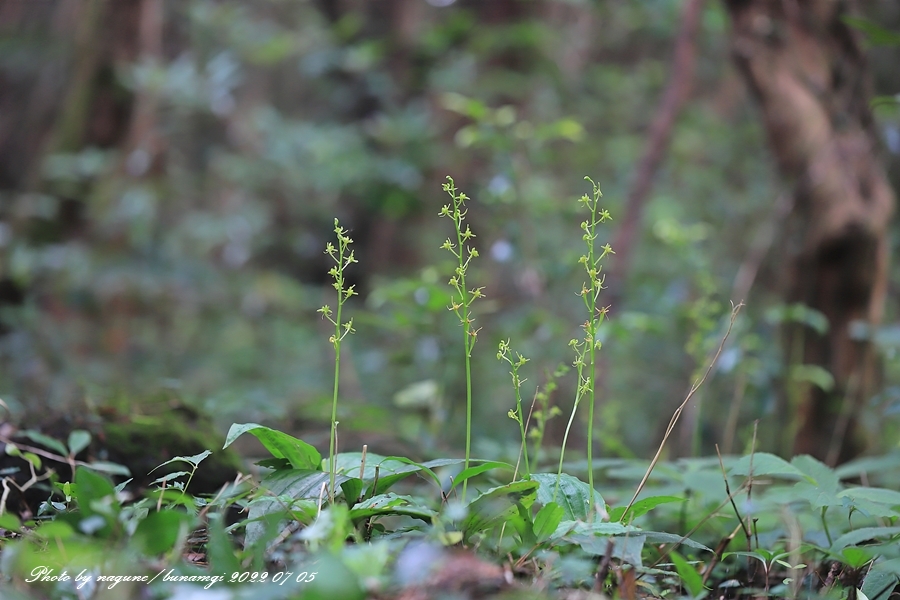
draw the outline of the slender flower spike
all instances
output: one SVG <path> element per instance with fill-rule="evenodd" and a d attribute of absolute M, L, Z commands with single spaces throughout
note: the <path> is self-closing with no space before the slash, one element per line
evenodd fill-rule
<path fill-rule="evenodd" d="M 574 405 L 565 431 L 560 459 L 559 471 L 561 475 L 566 442 L 578 405 L 582 399 L 588 399 L 587 460 L 588 464 L 589 506 L 594 506 L 593 466 L 592 455 L 594 414 L 596 383 L 596 358 L 595 353 L 602 345 L 597 335 L 600 325 L 608 313 L 609 307 L 599 308 L 598 303 L 604 280 L 601 263 L 602 259 L 614 253 L 608 243 L 602 246 L 598 255 L 596 244 L 598 225 L 611 219 L 608 211 L 599 207 L 599 201 L 602 196 L 599 186 L 589 178 L 585 178 L 593 187 L 593 195 L 585 194 L 578 199 L 578 204 L 589 211 L 589 218 L 581 222 L 580 229 L 584 232 L 582 238 L 586 245 L 587 253 L 579 258 L 578 263 L 584 267 L 587 278 L 578 294 L 582 299 L 589 318 L 583 325 L 584 335 L 583 340 L 572 340 L 569 344 L 575 353 L 574 365 L 576 369 L 578 381 Z"/>
<path fill-rule="evenodd" d="M 469 467 L 471 443 L 472 396 L 471 357 L 478 330 L 473 328 L 471 305 L 474 300 L 483 297 L 482 288 L 468 289 L 466 278 L 471 259 L 478 257 L 478 251 L 467 243 L 476 237 L 468 225 L 463 226 L 467 213 L 465 202 L 469 199 L 464 193 L 458 192 L 453 179 L 448 176 L 447 182 L 443 184 L 443 190 L 448 193 L 452 202 L 441 209 L 440 215 L 452 219 L 456 235 L 455 244 L 449 237 L 441 247 L 451 253 L 458 262 L 448 283 L 454 292 L 449 309 L 456 314 L 464 331 L 464 343 L 466 378 L 466 441 L 465 468 Z M 467 484 L 467 479 L 463 484 L 462 498 L 465 502 Z"/>
<path fill-rule="evenodd" d="M 345 302 L 357 293 L 352 285 L 346 287 L 345 269 L 357 261 L 353 252 L 349 247 L 353 242 L 344 228 L 340 227 L 339 221 L 334 219 L 334 230 L 338 243 L 337 248 L 330 241 L 326 245 L 325 252 L 336 264 L 329 269 L 329 274 L 334 280 L 332 285 L 337 293 L 337 309 L 334 313 L 329 305 L 325 305 L 317 311 L 334 326 L 334 333 L 328 338 L 335 351 L 335 364 L 331 420 L 329 470 L 329 499 L 333 504 L 335 496 L 336 464 L 335 459 L 337 452 L 337 411 L 341 350 L 341 343 L 346 336 L 354 332 L 352 319 L 342 321 L 342 314 Z"/>

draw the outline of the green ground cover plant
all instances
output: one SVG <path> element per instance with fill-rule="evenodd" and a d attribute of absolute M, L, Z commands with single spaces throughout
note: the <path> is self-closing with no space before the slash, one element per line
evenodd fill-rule
<path fill-rule="evenodd" d="M 604 317 L 602 261 L 613 249 L 599 245 L 600 225 L 610 217 L 600 206 L 599 185 L 578 202 L 589 213 L 581 227 L 586 250 L 580 259 L 588 278 L 579 292 L 585 306 L 584 338 L 572 340 L 576 394 L 560 448 L 551 451 L 543 442 L 546 423 L 554 414 L 548 391 L 567 371 L 560 368 L 528 405 L 521 392 L 529 361 L 507 341 L 501 342 L 496 357 L 511 367 L 510 417 L 517 422 L 521 441 L 516 463 L 471 457 L 473 386 L 470 368 L 476 335 L 471 304 L 483 294 L 467 277 L 470 260 L 478 256 L 466 218 L 465 197 L 449 178 L 444 188 L 453 200 L 440 212 L 453 220 L 456 240 L 443 244 L 456 258 L 450 307 L 461 323 L 466 371 L 466 444 L 464 457 L 439 456 L 421 460 L 340 447 L 338 429 L 341 342 L 355 329 L 344 310 L 354 291 L 344 275 L 355 259 L 348 233 L 335 221 L 336 244 L 327 244 L 338 305 L 319 309 L 333 326 L 334 374 L 328 457 L 307 441 L 258 423 L 233 424 L 225 437 L 225 449 L 244 436 L 254 437 L 269 455 L 256 463 L 255 476 L 240 476 L 211 495 L 193 494 L 192 483 L 215 448 L 192 456 L 178 456 L 158 466 L 179 468 L 160 476 L 137 495 L 109 478 L 124 473 L 114 465 L 77 459 L 93 440 L 87 431 L 73 431 L 65 443 L 34 433 L 29 439 L 40 448 L 7 442 L 6 455 L 19 458 L 24 478 L 3 472 L 0 512 L 0 586 L 6 599 L 124 598 L 587 598 L 591 593 L 624 598 L 789 598 L 814 597 L 889 600 L 900 579 L 900 453 L 864 458 L 834 469 L 807 455 L 788 460 L 750 448 L 746 455 L 664 460 L 666 444 L 683 411 L 713 371 L 737 319 L 741 304 L 717 321 L 719 344 L 706 358 L 706 367 L 676 410 L 652 460 L 597 458 L 592 453 L 597 385 L 597 356 Z M 46 486 L 46 499 L 33 514 L 16 515 L 5 507 L 9 495 Z M 573 460 L 565 445 L 576 422 L 585 428 L 585 457 Z M 54 472 L 45 469 L 47 460 L 62 466 Z"/>

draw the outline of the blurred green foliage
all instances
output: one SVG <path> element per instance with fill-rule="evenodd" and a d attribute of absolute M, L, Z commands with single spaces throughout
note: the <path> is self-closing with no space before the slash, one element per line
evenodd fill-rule
<path fill-rule="evenodd" d="M 472 196 L 470 218 L 482 259 L 470 275 L 486 294 L 478 315 L 485 343 L 474 349 L 475 424 L 480 456 L 514 456 L 518 442 L 516 424 L 505 417 L 514 400 L 506 371 L 493 360 L 498 340 L 507 339 L 532 361 L 521 372 L 526 403 L 559 363 L 572 363 L 566 343 L 580 327 L 579 219 L 573 199 L 585 193 L 584 174 L 600 182 L 615 227 L 667 74 L 680 2 L 661 0 L 633 3 L 534 2 L 385 2 L 349 4 L 279 0 L 166 2 L 162 51 L 117 61 L 111 77 L 117 98 L 153 100 L 151 133 L 132 145 L 122 141 L 41 155 L 31 183 L 0 189 L 0 273 L 25 291 L 25 302 L 0 313 L 9 331 L 0 338 L 0 395 L 16 414 L 99 402 L 121 391 L 141 395 L 165 388 L 213 411 L 221 423 L 269 420 L 300 430 L 327 421 L 333 356 L 317 310 L 328 290 L 325 245 L 337 216 L 357 242 L 358 267 L 349 273 L 361 296 L 348 304 L 359 334 L 347 339 L 350 361 L 342 376 L 341 428 L 389 430 L 427 448 L 460 442 L 461 428 L 436 425 L 463 417 L 464 389 L 457 325 L 447 312 L 449 264 L 438 248 L 448 231 L 437 217 L 447 173 Z M 730 298 L 734 277 L 779 194 L 755 112 L 728 60 L 727 19 L 717 2 L 705 7 L 694 95 L 677 124 L 669 154 L 653 189 L 623 300 L 600 331 L 604 341 L 597 424 L 604 452 L 647 454 L 719 335 L 731 300 L 748 302 L 747 315 L 704 394 L 693 449 L 707 451 L 724 435 L 737 396 L 735 452 L 749 445 L 752 419 L 776 425 L 777 385 L 782 382 L 776 322 L 760 318 L 777 301 L 783 241 L 776 239 L 749 298 Z M 0 74 L 26 87 L 47 77 L 72 78 L 74 38 L 55 35 L 47 19 L 0 32 Z M 565 407 L 575 391 L 571 374 L 561 379 L 553 400 Z M 897 396 L 888 391 L 874 408 L 896 414 Z M 427 399 L 409 404 L 402 393 L 425 383 Z M 880 431 L 897 426 L 895 417 L 875 420 Z"/>

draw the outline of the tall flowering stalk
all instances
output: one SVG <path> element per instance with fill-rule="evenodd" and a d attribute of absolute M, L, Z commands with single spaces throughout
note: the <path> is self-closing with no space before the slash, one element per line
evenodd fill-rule
<path fill-rule="evenodd" d="M 347 335 L 354 332 L 352 318 L 343 323 L 342 314 L 346 301 L 357 293 L 352 285 L 345 287 L 345 270 L 353 263 L 357 262 L 353 251 L 349 249 L 353 241 L 347 234 L 346 230 L 339 225 L 339 221 L 335 218 L 334 229 L 338 243 L 336 248 L 331 242 L 327 243 L 325 253 L 329 255 L 335 264 L 329 272 L 334 281 L 333 286 L 337 293 L 337 309 L 335 314 L 329 305 L 325 305 L 317 311 L 335 327 L 334 333 L 329 339 L 335 349 L 335 362 L 331 419 L 329 471 L 329 501 L 334 502 L 335 494 L 337 422 L 337 414 L 341 353 L 341 343 Z"/>
<path fill-rule="evenodd" d="M 601 343 L 597 336 L 601 324 L 607 315 L 609 307 L 600 307 L 599 300 L 605 276 L 601 274 L 602 270 L 601 261 L 609 255 L 614 253 L 608 243 L 598 249 L 596 243 L 598 226 L 611 219 L 608 211 L 599 207 L 599 201 L 602 196 L 599 186 L 587 176 L 586 178 L 593 186 L 593 195 L 584 194 L 579 200 L 579 204 L 589 210 L 589 218 L 581 223 L 581 227 L 587 252 L 579 258 L 579 264 L 584 266 L 588 279 L 579 293 L 589 316 L 583 325 L 584 337 L 580 340 L 574 339 L 570 341 L 570 345 L 576 353 L 575 365 L 578 379 L 575 402 L 564 436 L 558 473 L 562 472 L 565 446 L 575 413 L 582 399 L 588 398 L 587 455 L 590 511 L 594 511 L 593 456 L 593 430 L 596 384 L 596 351 L 600 349 Z"/>
<path fill-rule="evenodd" d="M 475 299 L 483 297 L 482 288 L 468 289 L 466 279 L 468 268 L 472 259 L 478 256 L 477 250 L 469 245 L 469 241 L 476 236 L 467 225 L 463 226 L 467 212 L 465 201 L 469 199 L 464 193 L 458 192 L 453 179 L 448 176 L 447 183 L 443 184 L 443 190 L 450 195 L 452 202 L 443 206 L 439 216 L 450 218 L 453 222 L 456 235 L 455 244 L 449 237 L 440 248 L 450 251 L 457 260 L 458 264 L 449 282 L 454 291 L 449 309 L 456 314 L 464 330 L 464 341 L 466 384 L 466 435 L 465 468 L 469 468 L 471 443 L 472 391 L 471 362 L 472 350 L 476 342 L 478 330 L 473 327 L 473 318 L 471 306 Z M 462 500 L 466 499 L 467 479 L 463 483 Z"/>

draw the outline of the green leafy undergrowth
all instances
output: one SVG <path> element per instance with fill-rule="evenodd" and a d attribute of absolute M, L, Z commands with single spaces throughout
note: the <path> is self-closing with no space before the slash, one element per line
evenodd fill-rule
<path fill-rule="evenodd" d="M 499 462 L 447 458 L 421 462 L 363 452 L 339 453 L 335 458 L 336 501 L 329 503 L 330 464 L 311 445 L 282 432 L 255 424 L 235 424 L 227 436 L 226 447 L 243 434 L 255 436 L 270 454 L 257 484 L 236 480 L 211 497 L 190 494 L 191 480 L 209 454 L 172 459 L 182 470 L 162 476 L 141 498 L 133 498 L 101 472 L 82 465 L 30 519 L 5 513 L 0 519 L 4 531 L 0 561 L 4 598 L 186 598 L 212 588 L 223 598 L 244 598 L 264 592 L 266 598 L 384 598 L 414 590 L 435 597 L 455 584 L 463 598 L 483 584 L 503 597 L 559 598 L 573 588 L 602 589 L 614 594 L 630 589 L 668 596 L 792 597 L 807 596 L 889 598 L 900 578 L 900 492 L 893 489 L 900 478 L 900 454 L 866 459 L 833 469 L 806 455 L 788 461 L 767 453 L 719 459 L 692 459 L 658 464 L 637 501 L 625 510 L 632 490 L 645 472 L 646 463 L 621 460 L 603 462 L 597 476 L 602 485 L 591 494 L 587 482 L 573 474 L 541 473 L 513 477 L 515 466 Z M 461 501 L 461 485 L 468 480 L 471 498 Z"/>

